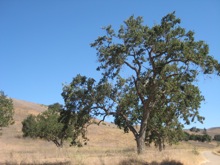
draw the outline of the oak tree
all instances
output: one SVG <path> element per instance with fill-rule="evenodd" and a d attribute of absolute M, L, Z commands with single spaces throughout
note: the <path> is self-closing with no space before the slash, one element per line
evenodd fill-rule
<path fill-rule="evenodd" d="M 211 74 L 216 73 L 220 76 L 220 64 L 209 53 L 209 47 L 203 40 L 196 41 L 194 37 L 194 32 L 190 30 L 188 31 L 180 26 L 180 19 L 176 17 L 174 12 L 162 18 L 160 23 L 150 27 L 143 24 L 143 18 L 131 16 L 120 27 L 118 31 L 113 30 L 111 25 L 104 28 L 106 34 L 97 38 L 91 46 L 96 48 L 99 67 L 96 69 L 102 73 L 102 77 L 100 81 L 96 82 L 93 78 L 77 75 L 70 84 L 64 87 L 63 95 L 71 110 L 81 112 L 83 118 L 102 116 L 104 121 L 106 116 L 110 115 L 114 117 L 115 124 L 126 132 L 131 131 L 136 139 L 138 153 L 142 153 L 145 149 L 145 145 L 153 142 L 162 150 L 167 142 L 171 144 L 176 142 L 183 133 L 182 131 L 184 124 L 189 124 L 197 119 L 201 123 L 205 118 L 199 115 L 199 111 L 200 105 L 204 98 L 195 82 L 199 74 Z"/>

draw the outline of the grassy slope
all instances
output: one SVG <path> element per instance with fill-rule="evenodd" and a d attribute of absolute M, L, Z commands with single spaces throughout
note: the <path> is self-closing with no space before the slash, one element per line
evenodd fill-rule
<path fill-rule="evenodd" d="M 147 162 L 150 164 L 161 164 L 158 162 L 169 163 L 175 165 L 181 162 L 184 164 L 191 164 L 191 162 L 197 163 L 201 162 L 203 158 L 197 154 L 198 151 L 206 146 L 193 145 L 186 143 L 171 147 L 167 147 L 166 151 L 159 153 L 152 147 L 147 150 L 146 154 L 137 157 L 135 150 L 135 142 L 132 134 L 125 134 L 114 125 L 109 123 L 101 124 L 99 126 L 95 125 L 91 125 L 88 130 L 88 136 L 90 140 L 87 146 L 81 148 L 77 148 L 65 146 L 63 149 L 57 149 L 53 143 L 36 139 L 22 138 L 21 126 L 21 121 L 30 114 L 37 114 L 47 109 L 45 106 L 20 100 L 13 99 L 15 110 L 15 124 L 3 130 L 3 134 L 0 138 L 0 164 L 6 163 L 9 164 L 23 164 L 21 163 L 44 164 L 50 162 L 60 163 L 61 162 L 71 162 L 71 164 L 118 164 L 122 165 L 129 164 L 146 164 Z M 216 133 L 216 129 L 212 130 L 210 131 Z M 212 148 L 214 145 L 210 147 L 210 143 L 208 148 Z"/>

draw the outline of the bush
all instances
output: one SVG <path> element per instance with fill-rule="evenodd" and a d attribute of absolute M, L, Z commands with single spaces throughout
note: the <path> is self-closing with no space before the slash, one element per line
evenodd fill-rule
<path fill-rule="evenodd" d="M 216 141 L 220 141 L 220 134 L 218 134 L 214 136 L 214 140 Z"/>
<path fill-rule="evenodd" d="M 23 127 L 22 128 L 23 135 L 24 137 L 28 137 L 28 136 L 32 138 L 36 138 L 38 134 L 37 123 L 37 117 L 33 115 L 29 115 L 22 123 Z"/>
<path fill-rule="evenodd" d="M 188 141 L 190 137 L 190 134 L 186 132 L 184 132 L 183 137 L 179 140 Z"/>
<path fill-rule="evenodd" d="M 190 140 L 204 142 L 210 142 L 211 140 L 211 136 L 210 136 L 207 134 L 200 135 L 192 134 L 190 135 L 189 133 L 185 132 L 183 137 L 182 140 L 186 141 Z"/>
<path fill-rule="evenodd" d="M 23 128 L 22 126 L 23 135 L 24 137 L 39 138 L 54 142 L 55 143 L 57 147 L 62 147 L 63 145 L 64 140 L 71 139 L 72 139 L 71 145 L 83 146 L 82 145 L 79 136 L 82 135 L 83 140 L 88 140 L 83 136 L 84 134 L 84 127 L 80 125 L 77 119 L 77 115 L 75 114 L 65 114 L 69 112 L 65 110 L 64 110 L 62 105 L 58 104 L 60 103 L 56 103 L 54 104 L 49 106 L 47 111 L 44 112 L 36 116 L 32 115 L 30 115 L 22 122 Z"/>
<path fill-rule="evenodd" d="M 50 106 L 49 106 L 48 110 L 36 116 L 32 115 L 30 115 L 22 122 L 23 128 L 22 126 L 23 135 L 24 137 L 39 138 L 54 142 L 58 147 L 62 147 L 63 143 L 63 141 L 65 138 L 65 134 L 62 132 L 64 125 L 63 123 L 59 122 L 61 108 L 60 104 L 57 103 Z"/>

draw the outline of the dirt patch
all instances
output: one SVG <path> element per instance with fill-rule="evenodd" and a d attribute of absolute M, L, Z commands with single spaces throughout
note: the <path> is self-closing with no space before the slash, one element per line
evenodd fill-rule
<path fill-rule="evenodd" d="M 205 151 L 207 152 L 203 152 L 203 156 L 208 160 L 206 162 L 201 165 L 219 165 L 220 160 L 220 156 L 218 156 L 214 154 L 210 151 Z"/>

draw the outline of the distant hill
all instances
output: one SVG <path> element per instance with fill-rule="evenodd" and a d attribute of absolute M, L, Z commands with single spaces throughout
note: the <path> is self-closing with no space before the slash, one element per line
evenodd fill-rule
<path fill-rule="evenodd" d="M 22 100 L 15 99 L 11 99 L 13 100 L 13 103 L 15 111 L 14 118 L 16 123 L 19 124 L 29 115 L 31 114 L 36 115 L 48 109 L 47 108 L 46 106 L 34 103 Z"/>
<path fill-rule="evenodd" d="M 106 123 L 101 123 L 100 126 L 94 125 L 89 126 L 88 129 L 88 135 L 90 139 L 91 143 L 94 142 L 100 143 L 100 139 L 101 141 L 105 142 L 106 138 L 110 141 L 116 141 L 118 140 L 122 142 L 120 143 L 124 143 L 124 140 L 119 140 L 121 136 L 129 137 L 130 140 L 132 138 L 131 142 L 132 140 L 133 142 L 133 135 L 131 134 L 123 134 L 123 130 L 118 129 L 114 124 L 109 123 L 105 122 Z M 31 114 L 36 115 L 46 110 L 47 110 L 47 106 L 40 104 L 35 103 L 22 100 L 14 99 L 13 100 L 13 101 L 15 112 L 14 116 L 15 124 L 4 130 L 18 130 L 18 134 L 22 135 L 21 128 L 22 127 L 21 123 L 27 116 Z M 215 127 L 207 129 L 207 133 L 213 137 L 216 134 L 220 134 L 220 127 Z M 202 130 L 201 128 L 199 133 L 202 133 L 203 129 Z M 104 135 L 109 134 L 110 136 L 105 137 L 107 136 Z M 14 134 L 16 131 L 15 132 L 12 131 Z"/>
<path fill-rule="evenodd" d="M 208 129 L 207 128 L 207 132 L 210 136 L 214 137 L 214 135 L 219 134 L 220 134 L 220 127 L 213 127 Z"/>
<path fill-rule="evenodd" d="M 110 123 L 105 122 L 98 125 L 90 125 L 88 128 L 88 133 L 87 135 L 89 139 L 89 141 L 88 145 L 95 146 L 113 146 L 121 146 L 129 144 L 132 144 L 132 146 L 135 146 L 135 142 L 132 134 L 131 133 L 127 134 L 123 134 L 123 130 L 118 129 L 115 125 Z M 1 144 L 1 140 L 6 141 L 9 143 L 11 143 L 7 141 L 10 139 L 14 141 L 15 141 L 17 137 L 22 137 L 22 133 L 21 128 L 22 130 L 22 125 L 21 123 L 27 116 L 31 114 L 36 115 L 46 110 L 47 110 L 47 106 L 22 100 L 14 99 L 13 98 L 13 103 L 15 111 L 14 117 L 15 123 L 14 125 L 8 127 L 3 129 L 3 134 L 1 138 L 0 136 L 0 142 Z M 108 141 L 108 143 L 105 142 Z"/>
<path fill-rule="evenodd" d="M 14 112 L 14 117 L 13 117 L 15 122 L 14 124 L 6 128 L 3 128 L 3 134 L 0 138 L 0 141 L 1 139 L 4 143 L 4 139 L 7 143 L 8 140 L 15 140 L 14 138 L 19 136 L 20 138 L 22 135 L 22 130 L 21 132 L 22 126 L 21 122 L 29 115 L 32 114 L 36 115 L 48 109 L 47 108 L 47 107 L 42 105 L 25 101 L 16 99 L 12 99 L 13 101 L 14 108 L 15 114 Z M 0 142 L 1 144 L 1 141 Z"/>
<path fill-rule="evenodd" d="M 124 135 L 123 130 L 118 129 L 115 125 L 110 123 L 104 122 L 105 123 L 101 123 L 98 127 L 97 125 L 92 125 L 88 127 L 88 136 L 90 140 L 89 144 L 93 145 L 93 143 L 100 145 L 101 142 L 106 143 L 106 139 L 110 142 L 117 141 L 122 144 L 127 143 L 127 140 L 133 139 L 130 141 L 134 142 L 132 134 L 125 134 Z M 15 124 L 9 127 L 9 130 L 14 129 L 18 130 L 18 133 L 20 137 L 22 135 L 21 128 L 22 127 L 21 123 L 27 116 L 31 114 L 36 115 L 46 110 L 47 110 L 47 106 L 40 104 L 35 103 L 22 100 L 14 99 L 13 100 L 14 107 L 15 109 L 15 113 L 14 117 L 15 121 Z M 219 134 L 220 134 L 220 127 L 215 127 L 207 129 L 207 133 L 211 136 L 214 137 L 214 135 Z M 120 136 L 124 136 L 123 138 L 127 139 L 125 140 L 121 140 Z M 199 134 L 200 134 L 204 131 L 201 128 Z M 111 135 L 109 136 L 105 136 L 106 134 Z"/>
<path fill-rule="evenodd" d="M 220 127 L 213 127 L 211 128 L 206 129 L 208 135 L 212 136 L 213 139 L 214 135 L 219 134 L 220 134 Z M 204 129 L 196 128 L 197 129 L 200 131 L 196 132 L 190 131 L 190 129 L 185 129 L 185 131 L 191 134 L 199 134 L 200 135 L 204 133 Z"/>
<path fill-rule="evenodd" d="M 209 130 L 219 130 L 220 128 L 220 127 L 211 127 L 213 128 L 209 128 Z"/>

